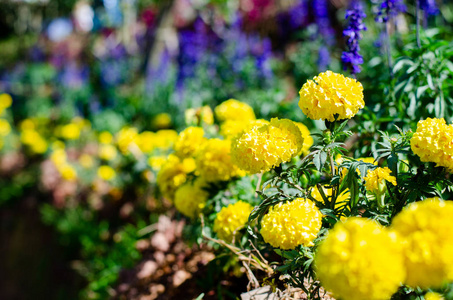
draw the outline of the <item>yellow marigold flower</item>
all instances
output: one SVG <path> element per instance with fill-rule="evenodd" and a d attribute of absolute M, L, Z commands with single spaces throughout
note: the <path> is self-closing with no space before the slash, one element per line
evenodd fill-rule
<path fill-rule="evenodd" d="M 164 163 L 167 161 L 167 157 L 162 155 L 158 156 L 153 156 L 149 157 L 148 161 L 148 165 L 155 171 L 159 171 Z"/>
<path fill-rule="evenodd" d="M 38 154 L 42 154 L 46 152 L 48 147 L 48 144 L 44 139 L 38 132 L 33 129 L 26 129 L 21 132 L 21 136 L 20 138 L 22 143 L 30 147 L 31 151 Z"/>
<path fill-rule="evenodd" d="M 201 178 L 197 178 L 194 182 L 189 182 L 185 183 L 178 188 L 175 193 L 174 203 L 177 210 L 186 216 L 190 218 L 196 218 L 203 208 L 204 208 L 209 195 L 207 191 L 203 189 L 206 185 L 206 184 Z"/>
<path fill-rule="evenodd" d="M 101 144 L 111 144 L 113 141 L 113 136 L 110 132 L 106 131 L 104 131 L 99 134 L 98 139 Z"/>
<path fill-rule="evenodd" d="M 117 155 L 117 150 L 115 146 L 110 144 L 101 144 L 98 151 L 98 154 L 101 159 L 108 161 L 113 160 Z"/>
<path fill-rule="evenodd" d="M 143 153 L 151 153 L 155 148 L 156 133 L 149 131 L 145 131 L 141 133 L 140 133 L 137 139 L 137 142 L 140 149 Z"/>
<path fill-rule="evenodd" d="M 166 162 L 162 166 L 157 176 L 157 184 L 163 196 L 170 200 L 173 200 L 176 189 L 183 184 L 186 180 L 188 173 L 195 171 L 195 160 L 192 158 L 188 158 L 181 160 L 177 156 L 173 155 L 169 155 Z"/>
<path fill-rule="evenodd" d="M 116 174 L 115 170 L 111 167 L 106 165 L 103 165 L 99 167 L 97 173 L 100 178 L 104 180 L 109 181 L 113 179 L 116 175 Z"/>
<path fill-rule="evenodd" d="M 7 136 L 11 131 L 11 127 L 8 121 L 4 119 L 0 119 L 0 136 Z"/>
<path fill-rule="evenodd" d="M 405 239 L 406 245 L 404 249 L 405 259 L 405 265 L 407 272 L 406 284 L 412 287 L 428 288 L 429 287 L 440 287 L 443 283 L 448 282 L 453 280 L 453 237 L 451 233 L 453 232 L 453 224 L 452 220 L 453 212 L 453 202 L 449 201 L 437 201 L 434 199 L 428 199 L 424 201 L 413 203 L 404 208 L 394 219 L 391 226 L 399 235 Z"/>
<path fill-rule="evenodd" d="M 208 125 L 212 125 L 214 121 L 213 117 L 213 113 L 210 107 L 208 106 L 202 106 L 204 107 L 194 108 L 190 108 L 185 111 L 185 118 L 186 124 L 192 125 L 201 126 L 204 124 Z"/>
<path fill-rule="evenodd" d="M 446 167 L 451 172 L 453 172 L 453 125 L 451 124 L 447 125 L 444 119 L 428 118 L 426 120 L 418 122 L 416 131 L 410 141 L 412 151 L 419 156 L 422 162 L 434 162 L 438 166 Z"/>
<path fill-rule="evenodd" d="M 123 128 L 118 132 L 117 137 L 117 141 L 118 147 L 121 152 L 125 154 L 129 153 L 130 149 L 128 148 L 132 147 L 137 146 L 138 142 L 138 133 L 136 128 Z"/>
<path fill-rule="evenodd" d="M 174 146 L 175 153 L 178 157 L 183 158 L 190 157 L 194 155 L 195 153 L 203 144 L 207 140 L 204 136 L 204 132 L 203 128 L 191 126 L 180 132 L 179 136 Z"/>
<path fill-rule="evenodd" d="M 257 173 L 263 171 L 267 171 L 279 165 L 283 162 L 289 161 L 300 152 L 303 146 L 303 139 L 299 129 L 291 120 L 285 119 L 280 120 L 273 118 L 269 125 L 265 125 L 260 127 L 256 126 L 245 132 L 239 137 L 233 141 L 232 148 L 232 152 L 233 162 L 242 169 L 251 173 Z"/>
<path fill-rule="evenodd" d="M 204 143 L 196 154 L 196 161 L 197 171 L 203 179 L 209 182 L 222 181 L 226 181 L 238 176 L 243 176 L 246 174 L 238 168 L 232 161 L 231 152 L 231 143 L 229 140 L 209 139 Z"/>
<path fill-rule="evenodd" d="M 385 189 L 385 181 L 387 181 L 391 183 L 395 186 L 397 185 L 396 178 L 393 176 L 389 174 L 391 174 L 391 170 L 387 167 L 381 168 L 383 167 L 379 167 L 373 170 L 368 170 L 367 175 L 368 176 L 364 177 L 365 182 L 365 186 L 368 191 L 377 193 L 378 192 L 382 192 L 383 189 Z"/>
<path fill-rule="evenodd" d="M 164 150 L 171 149 L 178 138 L 178 133 L 174 130 L 160 130 L 156 132 L 156 134 L 155 147 Z"/>
<path fill-rule="evenodd" d="M 390 231 L 371 220 L 364 218 L 351 217 L 344 223 L 339 222 L 329 232 L 327 237 L 318 248 L 315 257 L 315 268 L 317 276 L 320 280 L 322 285 L 336 297 L 351 300 L 374 300 L 389 299 L 395 293 L 405 277 L 405 273 L 400 244 L 395 233 Z"/>
<path fill-rule="evenodd" d="M 57 166 L 65 164 L 67 160 L 67 156 L 65 150 L 63 149 L 56 149 L 55 152 L 54 150 L 50 156 L 51 161 Z"/>
<path fill-rule="evenodd" d="M 152 125 L 156 127 L 157 128 L 166 128 L 170 127 L 171 123 L 171 116 L 167 113 L 160 113 L 153 118 Z"/>
<path fill-rule="evenodd" d="M 247 120 L 243 121 L 237 120 L 228 120 L 224 122 L 220 125 L 220 134 L 227 139 L 232 139 L 236 138 L 245 131 L 249 130 L 254 127 L 256 126 L 261 127 L 261 126 L 269 124 L 269 121 L 267 121 L 263 119 L 258 119 L 256 120 Z"/>
<path fill-rule="evenodd" d="M 243 228 L 246 224 L 248 220 L 250 214 L 254 207 L 247 202 L 239 201 L 235 203 L 222 208 L 220 212 L 216 216 L 213 229 L 219 238 L 229 243 L 231 243 L 239 230 Z"/>
<path fill-rule="evenodd" d="M 90 168 L 94 165 L 94 161 L 92 156 L 88 154 L 85 153 L 80 156 L 78 161 L 83 168 L 88 169 Z"/>
<path fill-rule="evenodd" d="M 77 179 L 77 173 L 75 169 L 70 165 L 66 163 L 62 164 L 64 165 L 57 166 L 57 168 L 61 175 L 63 179 L 70 181 L 75 181 L 73 180 Z"/>
<path fill-rule="evenodd" d="M 445 298 L 441 294 L 433 292 L 429 292 L 425 294 L 424 297 L 425 300 L 444 300 Z"/>
<path fill-rule="evenodd" d="M 36 127 L 35 122 L 31 119 L 24 119 L 20 124 L 20 129 L 24 131 L 27 130 L 32 130 L 36 129 Z"/>
<path fill-rule="evenodd" d="M 2 114 L 5 110 L 7 108 L 11 106 L 12 102 L 12 98 L 9 94 L 3 93 L 4 94 L 0 94 L 0 114 Z"/>
<path fill-rule="evenodd" d="M 59 135 L 65 139 L 70 140 L 75 140 L 79 138 L 80 136 L 80 128 L 77 124 L 73 123 L 69 123 L 69 124 L 62 126 L 58 131 Z"/>
<path fill-rule="evenodd" d="M 304 140 L 302 148 L 299 154 L 297 155 L 307 155 L 309 152 L 310 147 L 313 145 L 314 141 L 309 130 L 308 129 L 305 125 L 299 122 L 294 122 L 298 127 Z"/>
<path fill-rule="evenodd" d="M 300 97 L 299 106 L 305 115 L 314 120 L 327 120 L 331 122 L 335 120 L 335 115 L 338 115 L 338 120 L 352 118 L 360 109 L 364 107 L 363 92 L 362 84 L 354 79 L 346 77 L 341 74 L 338 74 L 331 71 L 326 71 L 313 78 L 313 80 L 308 80 L 302 87 L 299 93 Z"/>
<path fill-rule="evenodd" d="M 219 105 L 215 108 L 215 115 L 219 122 L 230 120 L 237 120 L 242 121 L 249 120 L 253 120 L 256 118 L 252 107 L 245 103 L 234 99 L 230 99 L 225 101 Z"/>
<path fill-rule="evenodd" d="M 261 228 L 260 232 L 265 242 L 269 243 L 274 247 L 278 247 L 285 250 L 294 249 L 297 245 L 310 246 L 314 246 L 313 241 L 317 236 L 322 224 L 322 214 L 313 202 L 307 199 L 298 198 L 293 201 L 284 204 L 280 203 L 275 206 L 270 208 L 269 212 L 264 216 L 261 222 Z"/>

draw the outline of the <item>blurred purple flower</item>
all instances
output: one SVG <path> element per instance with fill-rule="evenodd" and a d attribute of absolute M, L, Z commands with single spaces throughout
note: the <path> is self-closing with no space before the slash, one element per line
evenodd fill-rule
<path fill-rule="evenodd" d="M 312 6 L 314 15 L 315 21 L 318 27 L 318 32 L 325 40 L 328 44 L 332 43 L 334 38 L 333 35 L 334 33 L 330 23 L 329 14 L 329 4 L 328 0 L 313 0 Z"/>
<path fill-rule="evenodd" d="M 154 91 L 155 86 L 160 84 L 167 83 L 169 79 L 169 71 L 171 63 L 171 57 L 169 51 L 166 49 L 164 49 L 161 54 L 158 65 L 156 66 L 149 64 L 148 70 L 146 76 L 146 83 L 147 91 L 150 92 Z"/>
<path fill-rule="evenodd" d="M 344 29 L 343 34 L 347 39 L 346 43 L 347 51 L 343 52 L 341 58 L 343 62 L 344 66 L 344 70 L 350 69 L 351 73 L 354 74 L 360 73 L 360 69 L 359 65 L 363 64 L 363 57 L 359 53 L 360 50 L 359 41 L 361 38 L 361 31 L 367 30 L 366 26 L 363 24 L 363 20 L 366 16 L 363 10 L 362 4 L 358 1 L 353 1 L 350 8 L 346 11 L 345 18 L 348 22 L 348 26 Z"/>
<path fill-rule="evenodd" d="M 438 6 L 437 5 L 436 0 L 420 0 L 420 9 L 421 9 L 425 12 L 426 16 L 437 15 L 439 12 Z"/>
<path fill-rule="evenodd" d="M 299 0 L 296 5 L 292 6 L 288 11 L 289 15 L 289 23 L 293 30 L 301 27 L 307 23 L 308 9 L 308 1 L 306 0 Z"/>
<path fill-rule="evenodd" d="M 318 59 L 317 63 L 318 65 L 318 69 L 320 72 L 325 71 L 327 70 L 328 66 L 330 63 L 331 57 L 330 59 L 330 54 L 327 48 L 328 47 L 322 46 L 319 48 L 318 55 Z"/>
<path fill-rule="evenodd" d="M 194 75 L 197 65 L 207 50 L 209 41 L 208 31 L 205 24 L 201 18 L 197 18 L 193 25 L 193 29 L 184 29 L 179 31 L 179 53 L 177 59 L 178 66 L 179 66 L 176 85 L 178 89 L 182 89 L 185 79 Z"/>
<path fill-rule="evenodd" d="M 390 18 L 395 16 L 401 13 L 406 11 L 406 7 L 402 0 L 382 0 L 378 6 L 378 11 L 375 20 L 380 23 L 387 23 Z"/>
<path fill-rule="evenodd" d="M 77 89 L 83 87 L 88 82 L 89 76 L 89 70 L 88 66 L 80 65 L 73 61 L 67 63 L 62 69 L 59 75 L 59 80 L 62 85 L 67 88 L 73 89 Z"/>

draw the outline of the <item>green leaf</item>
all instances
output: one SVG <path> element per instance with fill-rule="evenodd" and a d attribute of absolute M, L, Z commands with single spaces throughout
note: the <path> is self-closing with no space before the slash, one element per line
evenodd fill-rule
<path fill-rule="evenodd" d="M 315 166 L 318 171 L 321 171 L 327 159 L 327 153 L 321 150 L 315 154 L 313 158 L 313 162 Z"/>

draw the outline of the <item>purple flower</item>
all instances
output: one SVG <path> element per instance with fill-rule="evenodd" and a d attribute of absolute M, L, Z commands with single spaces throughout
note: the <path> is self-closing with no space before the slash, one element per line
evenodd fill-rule
<path fill-rule="evenodd" d="M 289 23 L 293 30 L 301 27 L 305 24 L 307 23 L 308 7 L 308 2 L 305 0 L 299 0 L 296 5 L 290 8 L 289 13 Z"/>
<path fill-rule="evenodd" d="M 318 26 L 318 31 L 320 35 L 324 38 L 328 44 L 332 44 L 334 38 L 333 33 L 334 33 L 330 23 L 329 14 L 329 5 L 328 7 L 329 2 L 326 0 L 314 0 L 312 5 L 315 21 Z"/>
<path fill-rule="evenodd" d="M 439 13 L 439 9 L 438 8 L 435 0 L 420 0 L 420 9 L 422 9 L 425 13 L 428 16 L 435 15 Z"/>
<path fill-rule="evenodd" d="M 319 49 L 318 56 L 318 60 L 317 62 L 319 71 L 326 71 L 330 62 L 330 54 L 327 48 L 328 47 L 322 46 Z"/>
<path fill-rule="evenodd" d="M 382 0 L 382 1 L 378 6 L 378 10 L 377 15 L 375 19 L 377 22 L 384 23 L 388 22 L 389 19 L 401 13 L 406 11 L 406 7 L 402 0 Z"/>
<path fill-rule="evenodd" d="M 343 52 L 341 58 L 343 62 L 345 70 L 350 69 L 352 74 L 356 74 L 360 72 L 359 64 L 363 64 L 363 57 L 359 53 L 360 50 L 359 41 L 361 38 L 361 31 L 367 30 L 366 26 L 363 24 L 363 20 L 366 16 L 363 10 L 361 3 L 357 1 L 354 1 L 349 9 L 346 11 L 345 18 L 348 22 L 348 26 L 344 29 L 343 34 L 347 39 L 346 43 L 347 51 Z"/>

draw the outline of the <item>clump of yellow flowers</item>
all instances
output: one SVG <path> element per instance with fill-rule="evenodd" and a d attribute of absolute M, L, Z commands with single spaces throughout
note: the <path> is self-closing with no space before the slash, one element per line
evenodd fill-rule
<path fill-rule="evenodd" d="M 412 287 L 419 287 L 424 288 L 435 287 L 439 287 L 444 283 L 453 280 L 453 224 L 452 220 L 453 212 L 453 202 L 433 199 L 427 199 L 423 201 L 412 203 L 403 209 L 394 219 L 391 226 L 405 241 L 404 253 L 407 272 L 406 284 Z"/>
<path fill-rule="evenodd" d="M 393 176 L 389 174 L 391 174 L 391 170 L 387 167 L 378 167 L 373 170 L 368 170 L 367 174 L 364 178 L 365 182 L 365 186 L 368 191 L 377 193 L 385 188 L 385 181 L 389 182 L 395 186 L 397 185 L 396 178 Z"/>
<path fill-rule="evenodd" d="M 249 120 L 253 120 L 256 118 L 252 107 L 245 103 L 234 99 L 230 99 L 225 101 L 219 105 L 215 108 L 215 116 L 219 122 L 223 122 L 229 120 L 244 121 Z"/>
<path fill-rule="evenodd" d="M 389 299 L 396 291 L 405 278 L 405 271 L 401 247 L 398 241 L 397 235 L 373 221 L 365 218 L 351 217 L 343 223 L 339 221 L 329 233 L 327 237 L 318 248 L 315 257 L 316 274 L 325 288 L 333 293 L 336 298 L 352 300 Z"/>
<path fill-rule="evenodd" d="M 222 140 L 214 138 L 208 140 L 204 143 L 196 154 L 196 161 L 197 171 L 201 177 L 205 179 L 207 182 L 226 181 L 232 178 L 245 175 L 246 174 L 242 171 L 233 163 L 231 155 L 231 144 L 230 140 Z"/>
<path fill-rule="evenodd" d="M 181 158 L 184 158 L 193 156 L 199 147 L 207 140 L 204 136 L 204 132 L 203 128 L 191 126 L 180 132 L 177 141 L 175 142 L 174 149 L 176 155 Z"/>
<path fill-rule="evenodd" d="M 322 224 L 322 214 L 313 202 L 307 199 L 298 198 L 293 201 L 285 203 L 280 203 L 270 208 L 269 212 L 261 219 L 261 228 L 260 232 L 264 240 L 273 246 L 286 250 L 293 249 L 299 245 L 310 246 L 314 245 L 313 241 L 317 236 Z"/>
<path fill-rule="evenodd" d="M 416 131 L 410 141 L 412 151 L 419 156 L 422 162 L 434 162 L 438 166 L 442 166 L 447 168 L 449 172 L 453 172 L 453 124 L 447 125 L 444 119 L 428 118 L 426 120 L 418 122 Z"/>
<path fill-rule="evenodd" d="M 175 196 L 174 203 L 177 210 L 189 218 L 193 218 L 197 217 L 204 207 L 208 199 L 209 193 L 204 189 L 206 186 L 206 182 L 200 178 L 196 178 L 193 182 L 187 182 L 179 187 L 175 192 Z"/>
<path fill-rule="evenodd" d="M 173 200 L 176 189 L 183 184 L 186 180 L 188 174 L 194 171 L 196 167 L 194 158 L 187 158 L 182 160 L 172 154 L 168 156 L 167 160 L 161 167 L 157 175 L 156 181 L 159 188 L 163 196 L 170 200 Z"/>
<path fill-rule="evenodd" d="M 362 84 L 354 79 L 346 77 L 341 74 L 338 74 L 331 71 L 326 71 L 313 78 L 313 80 L 308 80 L 302 87 L 299 93 L 300 97 L 299 106 L 305 115 L 311 119 L 316 120 L 326 120 L 331 122 L 335 120 L 335 115 L 337 115 L 337 120 L 348 119 L 352 118 L 359 110 L 364 107 L 363 92 Z"/>
<path fill-rule="evenodd" d="M 232 242 L 237 235 L 238 231 L 244 227 L 252 210 L 253 210 L 253 206 L 246 202 L 242 201 L 239 201 L 235 203 L 222 208 L 220 212 L 216 216 L 213 229 L 219 238 L 227 242 Z"/>
<path fill-rule="evenodd" d="M 274 167 L 278 166 L 283 162 L 288 162 L 302 151 L 304 143 L 303 138 L 298 126 L 292 120 L 272 118 L 270 124 L 259 127 L 256 126 L 245 132 L 232 142 L 232 153 L 233 161 L 242 169 L 251 173 L 257 173 L 263 171 L 268 171 Z"/>

